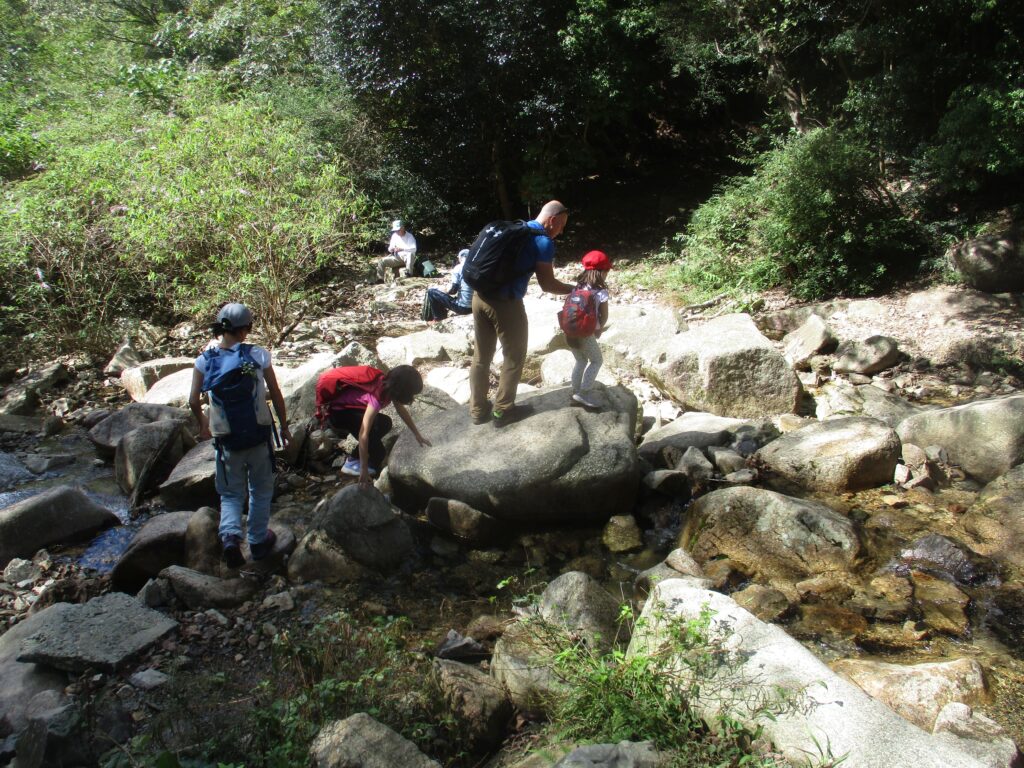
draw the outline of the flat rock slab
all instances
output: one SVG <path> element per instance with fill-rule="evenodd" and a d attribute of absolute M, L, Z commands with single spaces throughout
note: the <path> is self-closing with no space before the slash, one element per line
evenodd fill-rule
<path fill-rule="evenodd" d="M 25 639 L 17 659 L 22 662 L 34 662 L 70 672 L 80 673 L 90 668 L 111 672 L 118 670 L 136 655 L 177 627 L 177 622 L 143 605 L 132 597 L 122 593 L 109 593 L 81 605 L 57 603 L 39 615 L 40 625 L 36 631 Z"/>
<path fill-rule="evenodd" d="M 254 580 L 241 578 L 223 579 L 198 572 L 175 564 L 165 569 L 158 575 L 169 580 L 176 596 L 192 610 L 204 610 L 210 608 L 234 608 L 253 598 L 258 590 L 258 585 Z"/>

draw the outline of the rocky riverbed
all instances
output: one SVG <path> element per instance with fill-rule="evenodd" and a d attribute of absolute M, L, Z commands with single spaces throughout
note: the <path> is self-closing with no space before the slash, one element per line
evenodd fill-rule
<path fill-rule="evenodd" d="M 304 668 L 296 661 L 302 640 L 327 626 L 359 643 L 395 642 L 413 655 L 387 660 L 408 673 L 444 681 L 437 698 L 464 701 L 450 692 L 475 679 L 469 670 L 439 673 L 420 663 L 436 655 L 466 660 L 490 676 L 521 713 L 482 703 L 494 724 L 488 734 L 446 726 L 480 719 L 479 710 L 436 711 L 415 696 L 389 711 L 434 724 L 413 734 L 427 754 L 458 763 L 470 743 L 476 753 L 493 750 L 535 712 L 508 659 L 529 659 L 506 627 L 522 611 L 522 597 L 576 573 L 615 603 L 642 608 L 664 580 L 727 596 L 719 611 L 797 639 L 850 712 L 872 712 L 873 729 L 934 740 L 938 764 L 1011 765 L 1024 734 L 1020 512 L 1024 438 L 1019 297 L 947 288 L 815 307 L 773 308 L 756 315 L 693 313 L 658 305 L 642 292 L 617 291 L 611 326 L 603 339 L 602 410 L 597 414 L 570 407 L 566 386 L 571 360 L 553 318 L 558 302 L 532 295 L 529 379 L 520 396 L 535 415 L 500 433 L 470 424 L 464 403 L 472 348 L 471 319 L 455 318 L 430 326 L 412 320 L 424 280 L 394 286 L 335 286 L 335 293 L 363 296 L 365 311 L 327 313 L 298 324 L 274 351 L 294 430 L 300 439 L 281 457 L 272 523 L 281 540 L 268 568 L 225 572 L 218 555 L 210 446 L 198 443 L 184 406 L 191 358 L 206 341 L 190 327 L 142 329 L 111 360 L 64 359 L 12 375 L 0 407 L 0 758 L 89 761 L 142 733 L 175 750 L 194 751 L 218 735 L 218 710 L 245 712 L 286 699 Z M 414 364 L 426 374 L 428 387 L 413 414 L 435 448 L 424 450 L 399 429 L 377 494 L 361 492 L 336 474 L 343 444 L 312 421 L 311 387 L 322 370 L 340 363 Z M 904 765 L 906 754 L 930 754 L 932 740 L 892 757 L 890 763 L 856 742 L 847 749 L 851 765 Z M 76 648 L 52 646 L 85 626 L 121 627 L 114 634 L 129 642 L 115 653 L 107 634 Z M 136 621 L 99 601 L 137 593 Z M 772 737 L 785 755 L 807 745 L 782 728 Z M 372 726 L 360 722 L 321 737 L 351 741 Z M 579 597 L 543 594 L 565 614 Z M 60 731 L 71 712 L 89 726 Z M 827 736 L 831 720 L 800 721 Z"/>

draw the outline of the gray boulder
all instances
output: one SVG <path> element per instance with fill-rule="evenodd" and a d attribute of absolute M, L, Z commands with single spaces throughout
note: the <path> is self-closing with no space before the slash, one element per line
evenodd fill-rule
<path fill-rule="evenodd" d="M 1024 247 L 1019 233 L 1010 232 L 984 235 L 960 243 L 950 251 L 949 257 L 952 264 L 963 276 L 967 284 L 976 289 L 991 293 L 1019 292 L 1024 289 Z"/>
<path fill-rule="evenodd" d="M 359 713 L 344 720 L 336 721 L 323 727 L 309 749 L 314 768 L 397 768 L 440 768 L 440 764 L 428 758 L 412 743 L 391 729 L 364 713 Z"/>
<path fill-rule="evenodd" d="M 767 580 L 801 578 L 818 574 L 849 571 L 860 553 L 860 543 L 852 523 L 844 516 L 819 503 L 804 500 L 757 488 L 735 487 L 713 492 L 697 500 L 690 509 L 686 523 L 678 539 L 678 546 L 685 548 L 702 564 L 723 554 L 749 573 L 762 575 Z"/>
<path fill-rule="evenodd" d="M 179 460 L 165 481 L 159 486 L 160 498 L 169 510 L 192 510 L 204 506 L 218 506 L 219 496 L 215 488 L 216 454 L 213 440 L 205 440 L 198 443 Z"/>
<path fill-rule="evenodd" d="M 187 407 L 191 391 L 193 376 L 193 369 L 184 369 L 175 372 L 157 381 L 144 395 L 140 402 L 166 405 L 181 408 Z"/>
<path fill-rule="evenodd" d="M 460 501 L 435 497 L 429 500 L 427 506 L 427 518 L 434 526 L 462 540 L 478 545 L 485 544 L 496 539 L 501 529 L 500 521 L 479 511 Z"/>
<path fill-rule="evenodd" d="M 607 330 L 601 335 L 601 346 L 606 365 L 638 373 L 646 366 L 654 363 L 660 353 L 660 346 L 663 341 L 674 337 L 688 329 L 676 312 L 666 311 L 665 306 L 631 304 L 627 306 L 617 304 Z"/>
<path fill-rule="evenodd" d="M 836 350 L 837 359 L 832 367 L 836 372 L 870 375 L 886 369 L 896 364 L 901 356 L 896 340 L 886 336 L 876 335 L 861 341 L 847 341 L 840 344 Z"/>
<path fill-rule="evenodd" d="M 109 376 L 119 377 L 122 372 L 127 369 L 139 366 L 143 361 L 136 349 L 133 343 L 130 339 L 126 339 L 114 354 L 103 370 L 104 375 Z"/>
<path fill-rule="evenodd" d="M 252 579 L 240 578 L 231 578 L 223 579 L 186 568 L 182 566 L 175 565 L 163 569 L 158 576 L 169 581 L 175 595 L 191 610 L 205 610 L 211 608 L 235 608 L 254 598 L 259 590 L 259 584 Z"/>
<path fill-rule="evenodd" d="M 29 616 L 23 621 L 9 628 L 0 637 L 0 734 L 19 733 L 27 724 L 27 706 L 34 696 L 44 691 L 62 692 L 68 681 L 67 673 L 32 663 L 18 661 L 17 657 L 26 638 L 32 635 L 44 625 L 46 610 Z"/>
<path fill-rule="evenodd" d="M 532 409 L 532 413 L 520 421 L 499 429 L 490 424 L 472 426 L 466 409 L 451 409 L 417 421 L 421 432 L 433 442 L 433 448 L 421 448 L 407 432 L 397 440 L 389 461 L 389 476 L 396 503 L 404 509 L 423 509 L 432 497 L 456 499 L 500 520 L 517 523 L 552 522 L 602 523 L 618 511 L 632 507 L 637 490 L 638 466 L 633 440 L 637 411 L 636 397 L 617 386 L 603 392 L 612 405 L 598 414 L 566 406 L 567 390 L 542 391 L 520 398 L 520 403 Z"/>
<path fill-rule="evenodd" d="M 142 402 L 148 391 L 160 380 L 176 372 L 194 368 L 195 358 L 183 357 L 165 357 L 148 361 L 122 371 L 120 378 L 121 383 L 132 399 L 137 402 Z M 191 372 L 188 379 L 191 380 Z"/>
<path fill-rule="evenodd" d="M 117 446 L 124 436 L 141 426 L 160 421 L 175 421 L 193 425 L 194 421 L 189 413 L 169 406 L 139 403 L 132 403 L 97 423 L 89 432 L 89 438 L 94 445 L 99 456 L 108 459 L 114 459 Z"/>
<path fill-rule="evenodd" d="M 799 328 L 787 334 L 782 341 L 787 359 L 798 369 L 803 369 L 814 355 L 833 351 L 837 345 L 837 339 L 822 318 L 816 314 L 810 314 Z"/>
<path fill-rule="evenodd" d="M 177 622 L 143 605 L 131 596 L 113 591 L 81 605 L 57 603 L 39 613 L 40 621 L 34 632 L 25 638 L 18 656 L 18 661 L 40 663 L 70 672 L 80 673 L 91 667 L 107 672 L 117 671 L 137 655 L 177 627 Z"/>
<path fill-rule="evenodd" d="M 982 764 L 959 749 L 932 737 L 830 670 L 823 662 L 779 627 L 760 621 L 725 595 L 693 587 L 678 579 L 661 582 L 647 602 L 627 654 L 653 653 L 663 642 L 671 622 L 697 620 L 705 607 L 711 610 L 709 637 L 725 645 L 730 672 L 728 697 L 697 698 L 694 702 L 697 711 L 708 718 L 718 714 L 723 707 L 748 726 L 762 728 L 764 736 L 793 764 L 803 764 L 809 756 L 821 755 L 824 748 L 850 768 L 949 768 L 981 768 Z M 773 690 L 782 696 L 795 696 L 800 706 L 787 706 L 770 718 L 761 717 L 762 709 L 748 705 L 760 701 Z M 687 664 L 681 659 L 671 669 L 687 679 Z"/>
<path fill-rule="evenodd" d="M 908 720 L 926 731 L 932 731 L 941 710 L 948 704 L 954 702 L 975 705 L 985 702 L 987 698 L 985 682 L 981 665 L 973 659 L 961 658 L 952 661 L 902 665 L 863 659 L 843 659 L 832 663 L 833 670 L 845 676 L 873 698 L 879 700 Z"/>
<path fill-rule="evenodd" d="M 4 490 L 12 488 L 33 478 L 33 474 L 17 457 L 12 454 L 0 452 L 0 490 Z"/>
<path fill-rule="evenodd" d="M 115 477 L 121 489 L 127 494 L 137 491 L 136 496 L 157 486 L 164 481 L 191 445 L 192 439 L 184 429 L 184 422 L 169 420 L 143 425 L 124 435 L 116 447 L 114 465 Z"/>
<path fill-rule="evenodd" d="M 901 444 L 896 432 L 881 422 L 867 418 L 850 417 L 834 419 L 810 425 L 784 435 L 759 450 L 753 459 L 763 466 L 771 483 L 784 489 L 797 488 L 826 491 L 845 491 L 874 487 L 890 483 L 900 455 Z"/>
<path fill-rule="evenodd" d="M 657 361 L 644 367 L 644 372 L 666 392 L 690 408 L 736 418 L 752 418 L 796 411 L 802 391 L 800 381 L 787 361 L 758 330 L 748 315 L 738 314 L 716 318 L 688 332 L 663 340 Z"/>
<path fill-rule="evenodd" d="M 557 762 L 553 768 L 657 768 L 664 764 L 652 741 L 634 742 L 623 741 L 616 744 L 595 744 L 578 747 Z"/>
<path fill-rule="evenodd" d="M 941 446 L 946 449 L 950 461 L 981 482 L 990 482 L 1024 460 L 1024 394 L 1009 397 L 977 401 L 969 404 L 923 412 L 906 419 L 896 428 L 901 441 L 922 446 Z"/>
<path fill-rule="evenodd" d="M 493 748 L 505 738 L 512 713 L 512 706 L 504 690 L 492 678 L 475 667 L 452 660 L 438 659 L 433 663 L 449 710 L 464 727 L 469 750 L 481 751 Z"/>
<path fill-rule="evenodd" d="M 306 534 L 300 541 L 288 561 L 288 577 L 291 582 L 299 583 L 319 581 L 328 584 L 335 584 L 356 581 L 369 577 L 371 573 L 351 557 L 322 530 L 313 530 Z"/>
<path fill-rule="evenodd" d="M 469 402 L 470 396 L 469 370 L 465 368 L 458 368 L 445 366 L 433 368 L 427 372 L 424 378 L 425 385 L 439 390 L 447 394 L 457 405 L 464 405 Z"/>
<path fill-rule="evenodd" d="M 133 594 L 138 592 L 150 579 L 156 577 L 165 567 L 185 562 L 185 534 L 192 512 L 166 512 L 150 519 L 136 534 L 114 567 L 111 574 L 112 589 Z"/>
<path fill-rule="evenodd" d="M 564 647 L 559 647 L 558 636 L 534 617 L 517 620 L 507 627 L 495 644 L 491 662 L 491 674 L 497 683 L 507 691 L 512 702 L 518 709 L 528 713 L 544 714 L 551 705 L 554 698 L 564 687 L 554 669 L 553 658 Z"/>
<path fill-rule="evenodd" d="M 539 605 L 539 616 L 550 625 L 567 634 L 584 638 L 590 647 L 609 651 L 617 637 L 616 621 L 619 611 L 619 602 L 593 578 L 581 572 L 567 572 L 554 579 L 542 593 Z"/>
<path fill-rule="evenodd" d="M 962 518 L 962 526 L 971 535 L 974 548 L 977 552 L 1009 563 L 1017 568 L 1024 569 L 1024 464 L 1020 464 L 985 486 L 975 503 Z"/>
<path fill-rule="evenodd" d="M 933 732 L 936 738 L 967 753 L 989 768 L 1019 768 L 1022 762 L 1022 756 L 1017 746 L 1001 726 L 989 718 L 975 711 L 968 705 L 953 701 L 942 708 L 936 720 Z"/>
<path fill-rule="evenodd" d="M 667 466 L 664 452 L 668 449 L 681 456 L 690 446 L 702 449 L 712 446 L 724 446 L 732 442 L 739 428 L 750 423 L 744 420 L 727 418 L 703 412 L 686 412 L 677 419 L 660 428 L 646 434 L 638 450 L 640 457 L 658 466 Z"/>
<path fill-rule="evenodd" d="M 456 361 L 468 357 L 473 353 L 466 337 L 456 334 L 443 334 L 433 330 L 425 330 L 397 337 L 383 337 L 378 340 L 377 353 L 386 366 L 391 367 L 404 364 L 417 367 L 425 363 Z"/>
<path fill-rule="evenodd" d="M 391 506 L 385 497 L 374 489 L 362 489 L 357 483 L 346 487 L 333 496 L 314 518 L 313 528 L 321 530 L 350 557 L 361 565 L 382 572 L 393 571 L 408 561 L 413 551 L 412 535 L 407 524 Z"/>
<path fill-rule="evenodd" d="M 30 557 L 42 547 L 87 539 L 102 529 L 121 523 L 116 515 L 90 499 L 80 490 L 67 486 L 57 486 L 0 510 L 0 568 L 15 557 Z"/>
<path fill-rule="evenodd" d="M 894 428 L 905 419 L 920 412 L 921 408 L 913 405 L 897 395 L 886 392 L 872 384 L 864 385 L 854 385 L 847 381 L 839 379 L 828 383 L 820 388 L 815 398 L 816 416 L 820 421 L 843 416 L 861 416 L 876 419 Z"/>
<path fill-rule="evenodd" d="M 22 377 L 4 389 L 3 396 L 0 400 L 0 414 L 27 416 L 34 412 L 40 401 L 40 394 L 47 394 L 70 379 L 70 372 L 62 362 L 53 362 Z"/>

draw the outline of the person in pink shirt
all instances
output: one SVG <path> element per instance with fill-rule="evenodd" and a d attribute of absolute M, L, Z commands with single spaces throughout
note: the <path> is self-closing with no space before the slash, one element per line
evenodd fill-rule
<path fill-rule="evenodd" d="M 390 404 L 394 404 L 396 411 L 421 446 L 431 446 L 430 442 L 419 431 L 407 407 L 423 389 L 422 377 L 416 369 L 408 365 L 399 365 L 385 373 L 369 366 L 353 366 L 333 369 L 322 376 L 330 378 L 336 388 L 326 407 L 326 419 L 335 430 L 343 435 L 357 436 L 359 444 L 359 458 L 349 457 L 340 471 L 344 474 L 358 477 L 361 485 L 370 485 L 387 455 L 382 440 L 393 425 L 392 419 L 380 412 Z"/>

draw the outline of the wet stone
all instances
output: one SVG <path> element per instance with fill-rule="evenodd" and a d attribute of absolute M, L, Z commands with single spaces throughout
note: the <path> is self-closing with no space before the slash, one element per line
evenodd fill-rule
<path fill-rule="evenodd" d="M 969 623 L 966 611 L 970 599 L 954 585 L 926 573 L 915 571 L 911 574 L 914 590 L 914 598 L 920 608 L 924 623 L 936 631 L 955 636 L 963 635 L 967 631 Z"/>

